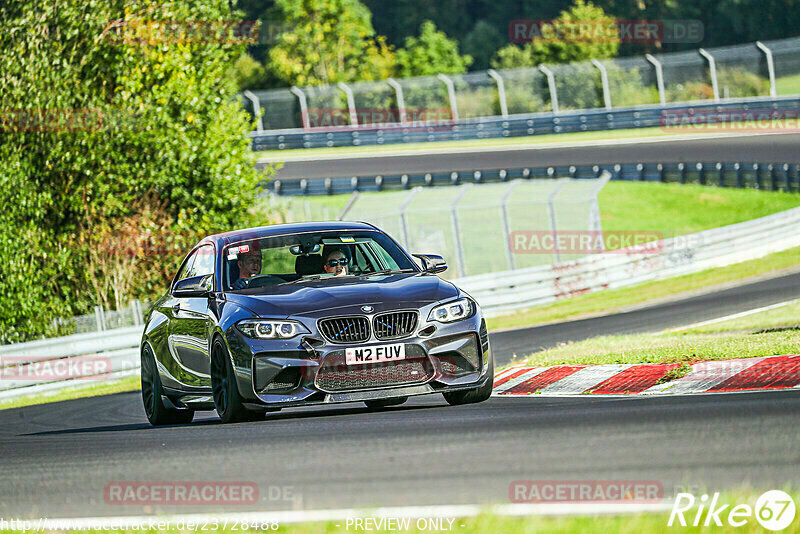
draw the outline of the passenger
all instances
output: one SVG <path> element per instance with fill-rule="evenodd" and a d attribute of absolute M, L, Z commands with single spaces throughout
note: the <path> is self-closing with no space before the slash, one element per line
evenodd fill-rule
<path fill-rule="evenodd" d="M 328 251 L 324 259 L 323 266 L 325 273 L 332 274 L 336 276 L 346 276 L 348 273 L 347 265 L 348 261 L 347 257 L 343 250 L 337 248 Z"/>

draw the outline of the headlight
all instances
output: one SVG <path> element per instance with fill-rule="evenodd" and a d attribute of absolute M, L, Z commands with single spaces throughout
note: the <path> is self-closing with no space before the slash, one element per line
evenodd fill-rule
<path fill-rule="evenodd" d="M 296 321 L 282 320 L 266 320 L 246 319 L 236 324 L 239 331 L 246 336 L 251 338 L 266 339 L 289 339 L 304 333 L 310 333 L 306 327 L 301 323 Z"/>
<path fill-rule="evenodd" d="M 472 316 L 474 309 L 472 301 L 466 298 L 461 299 L 438 306 L 432 309 L 428 318 L 429 321 L 437 321 L 443 323 L 448 323 L 458 321 Z"/>

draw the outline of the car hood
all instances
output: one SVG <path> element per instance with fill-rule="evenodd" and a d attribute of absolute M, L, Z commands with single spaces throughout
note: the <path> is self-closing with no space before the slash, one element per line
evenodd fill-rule
<path fill-rule="evenodd" d="M 376 313 L 401 307 L 417 307 L 457 296 L 459 292 L 455 285 L 432 275 L 420 273 L 395 273 L 397 274 L 334 278 L 297 282 L 259 288 L 233 293 L 226 293 L 226 299 L 242 306 L 262 317 L 286 317 L 296 315 L 309 316 L 324 315 L 331 310 L 367 305 L 373 306 Z"/>

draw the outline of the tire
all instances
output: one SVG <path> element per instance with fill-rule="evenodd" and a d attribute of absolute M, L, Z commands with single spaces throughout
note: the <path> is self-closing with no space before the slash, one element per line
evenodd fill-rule
<path fill-rule="evenodd" d="M 162 398 L 164 394 L 154 355 L 149 344 L 145 343 L 141 356 L 141 389 L 144 408 L 149 422 L 154 426 L 158 426 L 190 423 L 194 416 L 194 410 L 188 409 L 182 409 L 178 410 L 165 406 Z"/>
<path fill-rule="evenodd" d="M 492 357 L 490 359 L 488 374 L 489 378 L 483 386 L 470 390 L 458 391 L 447 393 L 443 393 L 444 398 L 449 404 L 453 406 L 483 402 L 490 398 L 493 388 L 494 365 Z"/>
<path fill-rule="evenodd" d="M 404 403 L 408 400 L 408 397 L 396 397 L 398 398 L 384 399 L 364 401 L 367 407 L 371 409 L 378 409 L 387 407 L 400 405 Z"/>
<path fill-rule="evenodd" d="M 242 398 L 239 392 L 228 351 L 221 339 L 216 338 L 212 345 L 210 370 L 213 398 L 217 413 L 224 423 L 229 423 L 253 420 L 264 417 L 262 412 L 251 412 L 244 407 Z"/>

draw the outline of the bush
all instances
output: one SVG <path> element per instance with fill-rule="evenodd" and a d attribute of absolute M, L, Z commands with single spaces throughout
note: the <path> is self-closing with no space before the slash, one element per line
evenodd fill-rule
<path fill-rule="evenodd" d="M 173 272 L 189 244 L 205 234 L 255 223 L 254 216 L 248 209 L 263 177 L 255 170 L 247 134 L 253 125 L 237 100 L 230 70 L 245 45 L 218 33 L 212 39 L 166 38 L 153 21 L 233 21 L 227 0 L 202 0 L 166 5 L 152 0 L 126 1 L 124 9 L 99 0 L 78 3 L 65 0 L 11 0 L 0 20 L 0 110 L 4 132 L 0 141 L 0 202 L 5 208 L 0 235 L 0 342 L 16 341 L 44 334 L 53 317 L 86 313 L 93 304 L 135 296 L 151 296 L 163 290 L 163 273 Z M 130 236 L 110 249 L 148 245 L 151 238 L 166 241 L 158 255 L 146 258 L 163 272 L 129 277 L 118 270 L 117 288 L 103 289 L 92 282 L 116 271 L 100 266 L 103 246 L 123 231 Z"/>

